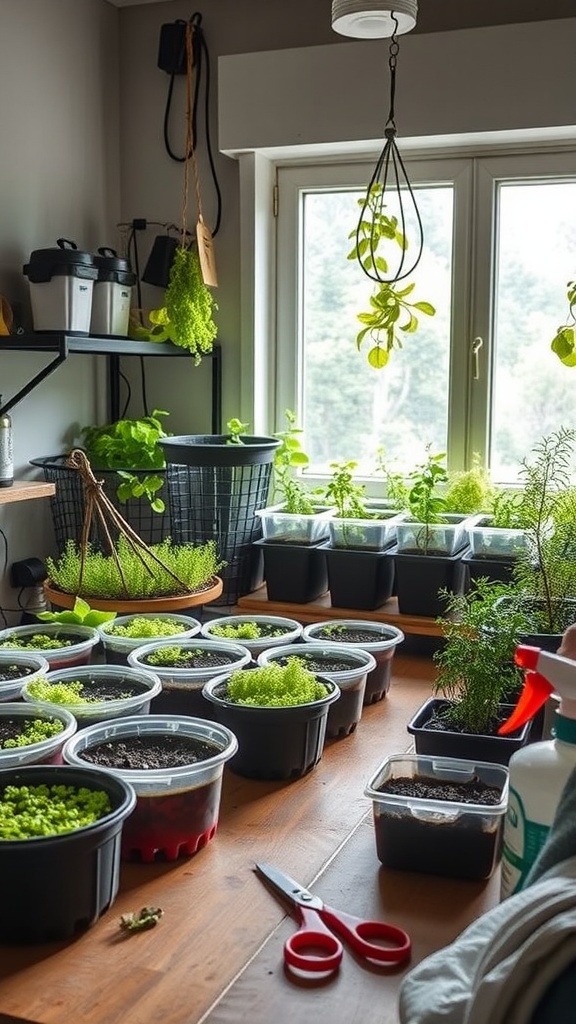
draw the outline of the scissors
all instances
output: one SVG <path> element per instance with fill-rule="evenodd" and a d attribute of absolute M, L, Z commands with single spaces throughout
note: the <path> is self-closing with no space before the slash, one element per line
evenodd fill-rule
<path fill-rule="evenodd" d="M 408 959 L 411 952 L 411 940 L 407 933 L 398 927 L 377 920 L 365 920 L 334 910 L 290 877 L 272 865 L 265 863 L 256 863 L 256 870 L 262 876 L 299 911 L 301 922 L 299 929 L 286 940 L 284 947 L 284 960 L 288 966 L 306 972 L 336 972 L 343 958 L 343 947 L 337 935 L 347 940 L 353 951 L 365 961 L 380 964 L 398 964 Z"/>

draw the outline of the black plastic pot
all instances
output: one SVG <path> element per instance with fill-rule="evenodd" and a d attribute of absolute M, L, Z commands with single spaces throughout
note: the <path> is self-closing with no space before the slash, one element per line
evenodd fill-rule
<path fill-rule="evenodd" d="M 507 583 L 511 581 L 514 564 L 512 560 L 475 557 L 468 553 L 462 557 L 462 561 L 465 571 L 465 586 L 467 590 L 480 578 L 486 578 L 492 581 Z"/>
<path fill-rule="evenodd" d="M 364 698 L 364 705 L 376 703 L 384 698 L 390 687 L 394 654 L 397 645 L 405 640 L 403 632 L 395 626 L 387 625 L 378 621 L 345 619 L 310 624 L 304 627 L 302 638 L 304 642 L 315 642 L 345 644 L 362 649 L 373 655 L 376 660 L 376 667 L 368 673 Z"/>
<path fill-rule="evenodd" d="M 336 548 L 327 543 L 322 546 L 325 552 L 331 603 L 334 607 L 364 610 L 375 610 L 387 602 L 392 595 L 394 587 L 394 562 L 387 551 L 376 551 Z"/>
<path fill-rule="evenodd" d="M 135 806 L 136 796 L 132 787 L 123 780 L 96 769 L 44 765 L 0 770 L 0 792 L 8 785 L 68 785 L 106 791 L 110 799 L 113 810 L 93 824 L 62 835 L 23 840 L 4 840 L 0 842 L 0 874 L 4 881 L 0 922 L 0 941 L 10 943 L 37 943 L 67 939 L 92 925 L 111 905 L 118 892 L 122 825 Z"/>
<path fill-rule="evenodd" d="M 305 603 L 313 601 L 328 591 L 328 580 L 325 551 L 322 544 L 306 545 L 279 543 L 272 543 L 262 539 L 254 542 L 254 547 L 262 552 L 264 563 L 264 579 L 266 583 L 268 600 L 291 603 Z"/>
<path fill-rule="evenodd" d="M 528 743 L 531 727 L 530 721 L 510 736 L 484 735 L 430 728 L 428 724 L 432 715 L 446 707 L 448 703 L 445 699 L 431 697 L 427 700 L 408 724 L 407 731 L 414 736 L 415 753 L 495 763 L 507 765 L 512 755 Z M 500 705 L 506 718 L 513 712 L 513 705 Z"/>
<path fill-rule="evenodd" d="M 270 487 L 273 458 L 280 441 L 272 437 L 245 436 L 242 444 L 230 443 L 230 435 L 184 435 L 162 439 L 159 443 L 164 451 L 167 464 L 167 483 L 173 543 L 189 543 L 197 545 L 215 540 L 219 557 L 227 563 L 220 573 L 224 584 L 222 596 L 213 603 L 217 605 L 234 605 L 239 597 L 250 592 L 258 578 L 260 553 L 252 544 L 262 536 L 261 524 L 254 512 L 266 506 Z"/>
<path fill-rule="evenodd" d="M 238 741 L 238 751 L 229 762 L 230 771 L 244 777 L 265 780 L 296 780 L 311 771 L 320 760 L 323 752 L 329 706 L 341 696 L 338 686 L 324 677 L 318 676 L 327 688 L 326 696 L 312 703 L 280 707 L 262 707 L 237 704 L 227 700 L 227 678 L 218 677 L 204 685 L 203 694 L 212 707 L 213 719 L 231 729 Z"/>
<path fill-rule="evenodd" d="M 463 594 L 465 582 L 465 571 L 461 552 L 451 556 L 440 556 L 399 553 L 395 551 L 393 556 L 395 568 L 396 592 L 399 613 L 404 614 L 436 618 L 445 613 L 446 605 L 439 592 L 442 588 L 454 594 Z"/>

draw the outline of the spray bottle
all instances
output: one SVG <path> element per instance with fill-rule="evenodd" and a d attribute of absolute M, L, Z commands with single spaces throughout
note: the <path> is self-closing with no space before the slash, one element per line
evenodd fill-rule
<path fill-rule="evenodd" d="M 502 899 L 522 889 L 525 879 L 549 833 L 564 786 L 576 763 L 576 660 L 526 645 L 519 645 L 515 655 L 515 663 L 526 670 L 525 684 L 516 708 L 508 720 L 499 729 L 500 734 L 509 733 L 533 717 L 554 691 L 560 696 L 560 702 L 555 721 L 552 740 L 530 744 L 513 754 L 509 763 L 509 800 L 504 829 L 501 892 Z M 576 636 L 576 627 L 571 627 L 565 633 L 561 651 L 571 648 Z"/>

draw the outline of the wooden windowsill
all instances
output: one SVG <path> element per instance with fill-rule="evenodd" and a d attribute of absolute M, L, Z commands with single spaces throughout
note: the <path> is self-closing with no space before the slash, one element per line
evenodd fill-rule
<path fill-rule="evenodd" d="M 55 484 L 41 481 L 15 481 L 11 487 L 0 487 L 0 505 L 5 504 L 51 496 L 55 494 Z"/>

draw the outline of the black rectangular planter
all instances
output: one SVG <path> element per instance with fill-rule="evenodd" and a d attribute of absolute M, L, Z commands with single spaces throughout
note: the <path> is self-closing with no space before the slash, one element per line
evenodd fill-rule
<path fill-rule="evenodd" d="M 459 759 L 497 763 L 507 765 L 512 754 L 525 746 L 529 739 L 531 727 L 530 721 L 510 736 L 483 735 L 438 729 L 427 728 L 427 724 L 434 711 L 446 706 L 447 700 L 432 697 L 425 702 L 407 725 L 408 732 L 413 735 L 416 754 L 434 755 Z M 513 710 L 513 705 L 502 705 L 510 715 Z"/>
<path fill-rule="evenodd" d="M 363 610 L 375 610 L 388 601 L 392 594 L 394 586 L 394 562 L 387 551 L 372 551 L 336 548 L 326 543 L 323 547 L 325 552 L 331 601 L 333 607 Z"/>
<path fill-rule="evenodd" d="M 475 557 L 467 551 L 463 556 L 462 560 L 465 570 L 465 578 L 467 590 L 480 578 L 484 577 L 492 581 L 506 583 L 510 582 L 512 575 L 514 564 L 514 560 L 483 558 L 485 557 Z"/>
<path fill-rule="evenodd" d="M 273 543 L 263 540 L 259 540 L 254 543 L 254 548 L 262 551 L 264 562 L 264 578 L 266 583 L 268 600 L 291 603 L 309 603 L 328 591 L 328 580 L 325 554 L 322 544 L 312 545 L 304 545 L 281 543 Z"/>
<path fill-rule="evenodd" d="M 395 585 L 399 613 L 420 616 L 437 617 L 445 613 L 446 607 L 445 600 L 439 595 L 439 591 L 444 588 L 455 594 L 463 594 L 465 582 L 465 571 L 462 559 L 462 552 L 451 556 L 440 556 L 398 553 L 394 548 L 393 555 L 395 570 Z"/>

